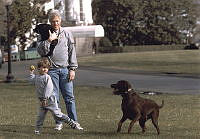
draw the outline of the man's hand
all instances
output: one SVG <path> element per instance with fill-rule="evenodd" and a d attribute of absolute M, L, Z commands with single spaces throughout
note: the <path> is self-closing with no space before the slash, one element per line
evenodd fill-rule
<path fill-rule="evenodd" d="M 57 36 L 55 32 L 51 33 L 50 29 L 49 31 L 49 36 L 48 41 L 51 42 L 56 39 L 57 39 Z"/>
<path fill-rule="evenodd" d="M 75 79 L 75 71 L 74 70 L 70 70 L 69 73 L 69 81 L 71 81 Z"/>

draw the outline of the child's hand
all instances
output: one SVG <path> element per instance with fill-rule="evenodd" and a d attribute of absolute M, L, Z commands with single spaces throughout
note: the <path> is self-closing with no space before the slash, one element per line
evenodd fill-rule
<path fill-rule="evenodd" d="M 30 67 L 30 72 L 33 73 L 35 69 L 35 67 L 36 66 L 32 65 Z"/>
<path fill-rule="evenodd" d="M 44 107 L 46 107 L 48 105 L 47 100 L 42 100 L 41 102 L 41 106 Z"/>

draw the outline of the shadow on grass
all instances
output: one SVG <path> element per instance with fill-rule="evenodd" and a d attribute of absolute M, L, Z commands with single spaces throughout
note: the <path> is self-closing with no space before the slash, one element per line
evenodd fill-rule
<path fill-rule="evenodd" d="M 41 135 L 34 135 L 34 126 L 28 125 L 1 125 L 0 128 L 0 137 L 4 137 L 9 138 L 13 137 L 18 138 L 25 138 L 29 137 L 34 138 L 67 138 L 90 138 L 116 138 L 114 139 L 123 138 L 127 138 L 127 139 L 131 138 L 135 139 L 136 138 L 146 139 L 153 138 L 151 139 L 164 138 L 175 138 L 179 139 L 179 138 L 183 139 L 190 138 L 196 138 L 200 135 L 192 135 L 190 131 L 193 130 L 198 130 L 196 129 L 190 129 L 190 130 L 186 128 L 176 128 L 176 132 L 172 132 L 172 130 L 166 129 L 161 131 L 161 133 L 159 136 L 154 130 L 143 133 L 141 131 L 137 130 L 132 131 L 129 135 L 126 130 L 119 133 L 113 130 L 103 131 L 95 131 L 93 128 L 93 131 L 89 131 L 85 130 L 81 131 L 74 130 L 66 126 L 63 130 L 59 131 L 54 130 L 52 126 L 45 126 L 42 130 Z M 186 134 L 182 134 L 178 132 L 180 131 L 181 133 L 184 129 Z"/>
<path fill-rule="evenodd" d="M 72 134 L 88 136 L 111 136 L 126 135 L 132 135 L 130 134 L 138 135 L 145 135 L 140 131 L 136 131 L 129 134 L 125 131 L 118 133 L 117 132 L 113 130 L 114 131 L 98 131 L 78 130 L 71 129 L 70 127 L 64 127 L 63 130 L 59 131 L 54 130 L 52 126 L 44 126 L 42 129 L 42 134 L 55 135 L 55 133 L 59 134 L 60 135 Z M 31 125 L 1 125 L 0 127 L 0 131 L 1 135 L 6 134 L 17 134 L 21 133 L 25 134 L 30 135 L 34 133 L 35 126 Z"/>

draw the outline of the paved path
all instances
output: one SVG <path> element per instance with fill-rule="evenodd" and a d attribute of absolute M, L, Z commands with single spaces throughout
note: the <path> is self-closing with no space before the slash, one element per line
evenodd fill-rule
<path fill-rule="evenodd" d="M 85 85 L 85 84 L 89 85 L 98 86 L 104 86 L 109 87 L 111 83 L 114 83 L 119 80 L 127 80 L 131 82 L 134 88 L 138 90 L 145 91 L 153 91 L 167 93 L 186 93 L 186 94 L 190 93 L 197 94 L 195 93 L 200 93 L 200 79 L 198 78 L 178 77 L 159 75 L 150 75 L 144 74 L 146 75 L 138 74 L 127 74 L 111 72 L 96 71 L 86 70 L 81 70 L 76 74 L 78 74 L 77 76 L 76 83 L 80 85 Z"/>
<path fill-rule="evenodd" d="M 111 71 L 92 69 L 80 67 L 78 71 L 76 73 L 76 79 L 75 81 L 76 85 L 85 85 L 98 86 L 102 86 L 109 87 L 111 83 L 114 83 L 119 80 L 126 80 L 130 81 L 135 89 L 143 91 L 153 91 L 165 93 L 178 93 L 195 94 L 200 93 L 200 78 L 195 76 L 191 77 L 177 76 L 156 74 L 138 73 L 124 73 L 115 71 Z M 13 62 L 12 65 L 12 72 L 16 79 L 26 79 L 26 78 L 28 74 L 28 68 L 31 64 L 35 64 L 37 60 L 30 60 L 32 61 L 27 61 Z M 5 76 L 6 78 L 7 72 L 7 63 L 5 63 L 0 71 L 0 76 Z"/>

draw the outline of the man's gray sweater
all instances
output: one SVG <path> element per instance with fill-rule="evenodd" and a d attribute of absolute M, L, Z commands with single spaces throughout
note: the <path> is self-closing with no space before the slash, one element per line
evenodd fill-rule
<path fill-rule="evenodd" d="M 47 57 L 49 58 L 52 65 L 51 68 L 66 67 L 71 68 L 75 68 L 75 70 L 78 66 L 76 55 L 75 44 L 73 37 L 70 31 L 65 30 L 61 27 L 59 32 L 58 41 L 57 45 L 55 47 L 53 52 L 51 56 Z M 37 50 L 39 54 L 43 57 L 48 54 L 48 53 L 50 50 L 50 44 L 47 40 L 43 41 L 40 41 L 38 38 L 37 46 Z"/>

